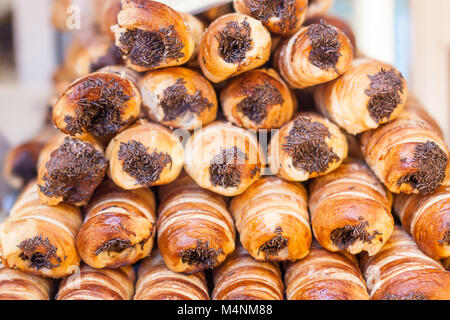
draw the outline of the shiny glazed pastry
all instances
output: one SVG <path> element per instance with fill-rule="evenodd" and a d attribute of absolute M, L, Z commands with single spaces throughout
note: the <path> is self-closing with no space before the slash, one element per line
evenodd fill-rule
<path fill-rule="evenodd" d="M 228 255 L 234 251 L 235 245 L 235 232 L 233 220 L 227 209 L 227 204 L 223 197 L 201 188 L 188 176 L 184 176 L 169 184 L 161 187 L 159 193 L 161 202 L 158 211 L 157 231 L 158 235 L 158 247 L 167 267 L 174 272 L 184 272 L 190 274 L 218 266 L 223 262 Z"/>
<path fill-rule="evenodd" d="M 226 87 L 221 91 L 220 97 L 222 109 L 227 120 L 238 126 L 249 129 L 267 129 L 278 128 L 292 119 L 296 108 L 296 102 L 295 97 L 280 76 L 272 69 L 257 69 L 245 73 L 235 78 L 230 80 Z"/>
<path fill-rule="evenodd" d="M 51 140 L 41 152 L 38 163 L 38 189 L 40 198 L 43 204 L 54 205 L 64 202 L 80 206 L 85 205 L 89 200 L 95 189 L 103 180 L 105 176 L 107 167 L 107 162 L 104 155 L 104 148 L 98 140 L 87 134 L 83 135 L 83 140 L 59 133 Z"/>
<path fill-rule="evenodd" d="M 239 246 L 227 261 L 213 271 L 214 279 L 214 290 L 211 297 L 215 300 L 283 300 L 284 292 L 284 287 L 281 276 L 281 272 L 278 265 L 272 262 L 260 262 L 253 259 L 243 248 Z"/>
<path fill-rule="evenodd" d="M 336 125 L 320 115 L 313 113 L 306 113 L 302 112 L 297 115 L 295 119 L 286 124 L 272 136 L 268 152 L 271 171 L 278 176 L 290 181 L 305 181 L 312 178 L 326 174 L 336 169 L 347 156 L 348 152 L 348 144 L 345 136 Z"/>
<path fill-rule="evenodd" d="M 445 271 L 441 263 L 425 255 L 417 246 L 411 237 L 400 227 L 397 225 L 391 237 L 384 247 L 375 255 L 371 257 L 363 255 L 361 259 L 361 264 L 370 294 L 372 300 L 446 300 L 450 299 L 450 273 Z"/>
<path fill-rule="evenodd" d="M 53 109 L 53 120 L 56 127 L 65 133 L 74 136 L 78 136 L 84 133 L 88 133 L 96 137 L 107 137 L 116 134 L 124 129 L 137 119 L 141 105 L 141 95 L 134 81 L 125 74 L 120 75 L 116 73 L 108 72 L 95 72 L 77 80 L 62 93 L 55 105 Z"/>
<path fill-rule="evenodd" d="M 360 271 L 356 257 L 346 253 L 333 253 L 326 250 L 321 247 L 315 242 L 313 242 L 310 254 L 305 258 L 296 262 L 290 262 L 286 264 L 284 281 L 286 285 L 286 298 L 289 300 L 369 300 L 365 282 Z"/>
<path fill-rule="evenodd" d="M 79 209 L 71 205 L 63 204 L 52 206 L 42 205 L 39 199 L 36 181 L 32 181 L 27 186 L 17 200 L 10 212 L 9 216 L 0 226 L 0 248 L 2 263 L 7 267 L 47 277 L 60 278 L 72 274 L 78 269 L 80 258 L 75 247 L 75 238 L 82 222 L 82 217 Z"/>
<path fill-rule="evenodd" d="M 295 32 L 300 28 L 305 18 L 307 10 L 308 0 L 287 0 L 283 1 L 273 0 L 234 0 L 233 4 L 236 11 L 253 17 L 261 21 L 272 33 L 283 36 L 286 36 Z"/>
<path fill-rule="evenodd" d="M 274 66 L 290 86 L 298 89 L 302 89 L 330 81 L 335 79 L 347 71 L 351 64 L 353 57 L 353 47 L 347 36 L 340 30 L 322 20 L 320 23 L 310 25 L 302 28 L 288 39 L 284 40 L 275 53 L 274 58 Z"/>
<path fill-rule="evenodd" d="M 158 124 L 148 122 L 141 120 L 112 139 L 107 148 L 106 152 L 106 156 L 109 162 L 108 175 L 118 186 L 126 190 L 130 190 L 160 185 L 168 183 L 174 180 L 182 170 L 184 158 L 184 150 L 177 136 L 168 129 Z"/>
<path fill-rule="evenodd" d="M 324 115 L 328 117 L 334 122 L 351 134 L 357 134 L 372 129 L 376 128 L 380 125 L 394 120 L 401 112 L 406 102 L 407 92 L 407 84 L 401 73 L 393 67 L 389 65 L 372 59 L 363 58 L 354 60 L 349 70 L 341 77 L 333 81 L 320 86 L 316 89 L 315 94 L 316 104 Z"/>
<path fill-rule="evenodd" d="M 191 275 L 180 273 L 176 273 L 167 268 L 158 250 L 154 250 L 150 256 L 141 262 L 138 272 L 138 278 L 136 284 L 136 292 L 133 300 L 209 300 L 209 295 L 205 276 L 203 272 L 198 272 Z"/>
<path fill-rule="evenodd" d="M 349 158 L 344 161 L 341 166 L 331 173 L 313 180 L 310 185 L 310 197 L 309 206 L 314 234 L 316 239 L 322 247 L 332 252 L 344 250 L 352 254 L 357 254 L 365 250 L 371 256 L 379 251 L 389 238 L 394 228 L 394 222 L 391 212 L 393 198 L 391 193 L 387 191 L 370 170 L 362 161 Z"/>
<path fill-rule="evenodd" d="M 143 110 L 146 116 L 150 119 L 172 128 L 180 128 L 191 130 L 203 125 L 204 126 L 216 119 L 218 105 L 216 94 L 214 89 L 207 79 L 198 73 L 189 69 L 181 67 L 174 67 L 149 72 L 140 80 L 140 89 L 142 93 L 143 105 Z"/>
<path fill-rule="evenodd" d="M 298 183 L 286 181 L 276 177 L 264 177 L 257 181 L 243 193 L 233 198 L 230 207 L 230 211 L 235 221 L 237 229 L 240 235 L 240 241 L 244 247 L 253 258 L 262 261 L 274 261 L 297 260 L 305 257 L 308 253 L 312 238 L 307 207 L 308 196 L 304 187 Z"/>
<path fill-rule="evenodd" d="M 377 176 L 387 187 L 393 193 L 418 194 L 425 195 L 431 193 L 444 182 L 449 165 L 449 152 L 444 140 L 440 129 L 436 123 L 426 112 L 417 100 L 409 96 L 404 110 L 395 120 L 376 129 L 365 132 L 361 135 L 361 146 L 366 162 Z"/>
<path fill-rule="evenodd" d="M 194 181 L 201 187 L 226 196 L 233 196 L 241 193 L 257 180 L 261 175 L 261 171 L 265 165 L 265 157 L 255 135 L 248 131 L 224 122 L 215 122 L 198 131 L 194 132 L 187 142 L 185 150 L 186 159 L 184 168 Z"/>
<path fill-rule="evenodd" d="M 156 222 L 155 201 L 153 192 L 146 188 L 131 190 L 124 190 L 118 187 L 110 180 L 105 180 L 97 189 L 93 197 L 85 209 L 85 217 L 84 222 L 77 236 L 77 249 L 83 261 L 94 268 L 115 268 L 133 264 L 144 257 L 148 256 L 153 246 L 153 240 L 156 233 L 155 226 Z"/>
<path fill-rule="evenodd" d="M 131 300 L 133 296 L 134 292 L 135 272 L 131 266 L 114 269 L 96 269 L 92 268 L 87 265 L 82 265 L 79 272 L 65 279 L 60 283 L 59 290 L 56 297 L 57 300 Z"/>
<path fill-rule="evenodd" d="M 199 54 L 199 63 L 203 73 L 210 81 L 217 83 L 244 72 L 261 66 L 268 61 L 270 55 L 271 45 L 271 39 L 270 34 L 261 22 L 249 16 L 238 13 L 233 13 L 222 16 L 211 23 L 205 32 L 201 42 Z"/>
<path fill-rule="evenodd" d="M 155 1 L 129 0 L 122 0 L 121 10 L 118 14 L 118 24 L 113 26 L 112 29 L 115 35 L 116 46 L 120 48 L 124 59 L 129 67 L 136 71 L 141 72 L 183 64 L 189 61 L 194 52 L 195 45 L 194 40 L 187 24 L 181 15 L 173 9 L 162 3 Z"/>
<path fill-rule="evenodd" d="M 401 221 L 404 229 L 412 236 L 420 249 L 434 259 L 444 259 L 450 257 L 450 185 L 442 185 L 433 192 L 425 196 L 400 194 L 395 197 L 394 208 L 395 212 Z"/>

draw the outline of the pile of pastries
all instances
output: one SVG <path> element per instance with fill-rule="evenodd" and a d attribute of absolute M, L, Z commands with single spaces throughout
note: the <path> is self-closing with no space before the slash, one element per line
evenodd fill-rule
<path fill-rule="evenodd" d="M 401 73 L 390 65 L 358 53 L 353 32 L 344 21 L 326 14 L 332 0 L 236 0 L 231 4 L 214 8 L 196 16 L 178 12 L 159 2 L 147 0 L 91 1 L 95 19 L 89 29 L 78 32 L 54 78 L 54 92 L 43 131 L 9 152 L 4 170 L 6 180 L 21 192 L 8 217 L 0 226 L 1 279 L 0 299 L 126 299 L 147 300 L 168 299 L 263 299 L 272 300 L 349 299 L 429 300 L 450 298 L 450 237 L 450 216 L 449 151 L 439 127 L 409 90 Z M 53 23 L 64 32 L 68 0 L 54 2 Z"/>

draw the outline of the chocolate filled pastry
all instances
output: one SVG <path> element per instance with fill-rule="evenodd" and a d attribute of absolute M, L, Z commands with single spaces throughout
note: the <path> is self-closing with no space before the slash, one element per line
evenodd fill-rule
<path fill-rule="evenodd" d="M 236 11 L 253 17 L 261 21 L 272 33 L 283 36 L 287 36 L 297 31 L 301 26 L 306 16 L 308 0 L 285 0 L 281 1 L 277 0 L 234 0 L 234 7 Z"/>
<path fill-rule="evenodd" d="M 407 92 L 407 84 L 401 73 L 388 64 L 383 63 L 372 59 L 362 58 L 353 61 L 352 65 L 344 75 L 333 81 L 319 86 L 315 91 L 315 98 L 316 104 L 322 113 L 348 132 L 352 134 L 357 134 L 368 130 L 377 128 L 380 124 L 384 124 L 393 120 L 401 113 L 406 102 Z"/>
<path fill-rule="evenodd" d="M 356 257 L 346 253 L 333 253 L 326 250 L 321 247 L 315 242 L 313 242 L 310 254 L 305 258 L 296 262 L 290 262 L 286 264 L 284 281 L 286 285 L 286 298 L 289 300 L 370 300 L 365 283 L 358 265 Z"/>
<path fill-rule="evenodd" d="M 233 13 L 222 16 L 211 23 L 205 32 L 202 39 L 199 52 L 199 63 L 204 75 L 211 81 L 215 83 L 220 82 L 244 72 L 261 66 L 268 61 L 270 55 L 271 45 L 271 39 L 270 34 L 260 21 L 246 15 L 238 13 Z"/>
<path fill-rule="evenodd" d="M 84 133 L 88 133 L 100 138 L 105 138 L 116 134 L 124 129 L 137 119 L 141 105 L 141 95 L 134 81 L 125 74 L 120 75 L 115 73 L 107 72 L 95 72 L 77 80 L 63 92 L 54 106 L 52 115 L 54 123 L 58 129 L 67 134 L 74 136 L 82 135 Z"/>
<path fill-rule="evenodd" d="M 269 129 L 278 128 L 292 119 L 296 108 L 296 102 L 295 97 L 280 76 L 272 69 L 257 69 L 245 73 L 235 78 L 230 80 L 226 87 L 222 90 L 220 97 L 221 103 L 225 117 L 234 124 L 241 127 L 249 129 Z"/>
<path fill-rule="evenodd" d="M 401 221 L 404 229 L 413 237 L 419 248 L 429 256 L 437 260 L 450 257 L 450 185 L 442 185 L 433 192 L 425 196 L 417 195 L 408 195 L 400 194 L 395 197 L 394 208 L 395 212 Z"/>
<path fill-rule="evenodd" d="M 52 280 L 17 270 L 6 268 L 4 265 L 0 264 L 0 300 L 49 300 L 51 296 L 53 288 Z"/>
<path fill-rule="evenodd" d="M 204 188 L 226 196 L 233 196 L 241 193 L 259 178 L 266 162 L 264 154 L 254 134 L 243 129 L 224 122 L 215 122 L 198 131 L 194 132 L 189 139 L 185 148 L 186 157 L 185 166 L 185 170 L 198 185 Z"/>
<path fill-rule="evenodd" d="M 298 89 L 302 89 L 330 81 L 335 79 L 347 71 L 351 64 L 353 57 L 353 47 L 350 41 L 344 32 L 333 26 L 328 24 L 323 19 L 321 22 L 304 27 L 280 44 L 275 54 L 273 59 L 275 67 L 290 86 Z"/>
<path fill-rule="evenodd" d="M 148 256 L 153 246 L 153 240 L 155 235 L 156 209 L 155 199 L 151 190 L 144 188 L 129 191 L 119 188 L 110 180 L 106 180 L 97 189 L 91 200 L 85 209 L 85 220 L 77 236 L 77 249 L 83 261 L 94 268 L 115 268 L 133 264 L 144 257 Z"/>
<path fill-rule="evenodd" d="M 131 190 L 166 184 L 176 179 L 183 167 L 184 155 L 183 147 L 178 137 L 168 129 L 158 124 L 141 120 L 112 139 L 107 148 L 106 152 L 106 156 L 109 162 L 108 174 L 111 179 L 120 187 L 127 190 Z"/>
<path fill-rule="evenodd" d="M 80 260 L 75 244 L 75 238 L 82 222 L 82 217 L 79 208 L 66 204 L 51 206 L 40 204 L 36 181 L 32 181 L 25 188 L 11 210 L 9 216 L 0 226 L 0 247 L 2 263 L 7 267 L 47 277 L 60 278 L 74 273 L 78 268 Z"/>
<path fill-rule="evenodd" d="M 223 197 L 201 188 L 188 176 L 184 176 L 167 185 L 161 187 L 159 191 L 160 199 L 160 205 L 158 211 L 157 229 L 158 233 L 158 247 L 167 267 L 174 272 L 184 272 L 190 274 L 212 268 L 221 264 L 229 254 L 233 252 L 235 247 L 235 232 L 233 220 L 227 209 L 227 203 Z"/>
<path fill-rule="evenodd" d="M 312 113 L 299 113 L 296 118 L 286 124 L 272 136 L 268 152 L 271 171 L 280 177 L 292 181 L 305 181 L 311 178 L 327 174 L 337 168 L 347 156 L 348 150 L 348 144 L 345 136 L 336 125 L 318 114 Z"/>
<path fill-rule="evenodd" d="M 187 24 L 181 15 L 173 9 L 162 3 L 155 1 L 129 0 L 122 0 L 122 6 L 117 18 L 119 24 L 112 26 L 116 41 L 116 45 L 120 48 L 123 57 L 129 67 L 139 72 L 141 72 L 173 66 L 181 65 L 190 60 L 194 52 L 195 46 L 194 40 Z"/>
<path fill-rule="evenodd" d="M 445 270 L 441 263 L 424 254 L 417 246 L 411 237 L 401 228 L 401 227 L 396 226 L 392 236 L 382 249 L 375 255 L 370 257 L 363 253 L 360 261 L 371 299 L 376 300 L 450 300 L 450 273 Z"/>
<path fill-rule="evenodd" d="M 106 174 L 107 164 L 104 153 L 104 147 L 94 138 L 86 133 L 83 137 L 83 140 L 59 133 L 48 143 L 42 151 L 39 157 L 38 168 L 38 183 L 39 195 L 42 203 L 49 205 L 55 205 L 59 203 L 64 202 L 78 206 L 82 206 L 87 203 L 95 189 L 103 180 Z"/>
<path fill-rule="evenodd" d="M 141 262 L 138 272 L 138 278 L 136 284 L 136 292 L 133 300 L 209 300 L 209 295 L 205 275 L 202 271 L 191 275 L 187 275 L 182 273 L 176 273 L 167 268 L 158 250 L 154 250 L 150 256 Z"/>
<path fill-rule="evenodd" d="M 298 260 L 308 255 L 312 237 L 307 206 L 308 196 L 304 187 L 298 183 L 286 181 L 276 177 L 264 177 L 257 181 L 243 193 L 233 198 L 230 207 L 230 211 L 235 221 L 237 229 L 240 235 L 240 242 L 252 257 L 261 261 L 275 261 Z"/>
<path fill-rule="evenodd" d="M 368 167 L 360 160 L 346 159 L 339 168 L 328 174 L 313 180 L 310 185 L 310 196 L 309 207 L 311 215 L 312 227 L 315 237 L 322 247 L 332 252 L 344 250 L 352 254 L 356 254 L 365 251 L 372 255 L 378 252 L 389 238 L 394 228 L 394 222 L 391 212 L 393 198 L 391 193 L 385 189 Z"/>
<path fill-rule="evenodd" d="M 319 15 L 323 15 L 329 11 L 329 10 L 332 6 L 334 2 L 334 0 L 308 0 L 308 8 L 306 13 L 306 17 L 309 18 Z"/>
<path fill-rule="evenodd" d="M 92 268 L 87 265 L 82 265 L 79 272 L 61 281 L 56 298 L 58 300 L 131 300 L 133 296 L 134 292 L 135 272 L 131 266 L 114 269 L 96 269 Z"/>
<path fill-rule="evenodd" d="M 235 251 L 227 261 L 213 271 L 214 277 L 214 290 L 211 297 L 215 300 L 283 300 L 284 294 L 284 287 L 281 276 L 281 272 L 278 265 L 272 262 L 262 262 L 254 260 L 242 247 L 237 247 Z"/>
<path fill-rule="evenodd" d="M 38 134 L 31 139 L 9 150 L 5 157 L 5 160 L 3 170 L 3 176 L 6 182 L 14 189 L 18 190 L 23 188 L 26 184 L 37 176 L 37 165 L 40 153 L 48 142 L 57 131 L 47 124 Z"/>
<path fill-rule="evenodd" d="M 140 89 L 142 93 L 143 105 L 143 110 L 147 117 L 166 126 L 173 128 L 180 128 L 191 130 L 211 122 L 216 119 L 218 105 L 215 91 L 209 81 L 200 74 L 187 68 L 179 67 L 174 67 L 149 72 L 140 80 Z"/>
<path fill-rule="evenodd" d="M 418 194 L 425 195 L 431 193 L 444 182 L 449 164 L 449 152 L 444 140 L 440 129 L 436 123 L 426 112 L 417 100 L 412 97 L 408 97 L 404 111 L 393 121 L 374 130 L 369 130 L 361 135 L 361 147 L 366 161 L 372 170 L 391 192 L 395 193 Z"/>

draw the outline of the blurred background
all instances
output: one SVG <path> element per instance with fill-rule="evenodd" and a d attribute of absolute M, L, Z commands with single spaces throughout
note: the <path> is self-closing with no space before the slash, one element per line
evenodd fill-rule
<path fill-rule="evenodd" d="M 6 151 L 9 147 L 23 142 L 37 133 L 42 126 L 44 116 L 55 94 L 55 83 L 64 83 L 64 68 L 60 67 L 75 34 L 82 37 L 88 37 L 86 27 L 95 20 L 102 19 L 104 13 L 94 10 L 95 6 L 112 0 L 0 0 L 0 168 Z M 355 32 L 358 49 L 364 54 L 392 64 L 402 72 L 408 81 L 409 88 L 423 103 L 440 124 L 449 142 L 450 140 L 450 0 L 335 0 L 330 13 L 347 21 Z M 161 0 L 181 11 L 198 11 L 197 5 L 205 6 L 221 2 L 216 0 Z M 59 10 L 60 16 L 67 17 L 62 21 L 55 21 L 54 10 Z M 4 184 L 0 183 L 0 195 L 3 194 Z M 60 32 L 53 27 L 59 24 Z"/>

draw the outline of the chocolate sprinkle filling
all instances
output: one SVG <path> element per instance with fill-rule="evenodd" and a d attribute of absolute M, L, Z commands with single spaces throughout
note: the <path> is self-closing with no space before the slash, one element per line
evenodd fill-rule
<path fill-rule="evenodd" d="M 167 153 L 159 153 L 155 151 L 149 154 L 148 149 L 140 142 L 133 140 L 126 143 L 121 142 L 118 154 L 118 159 L 123 161 L 123 170 L 136 179 L 138 184 L 149 187 L 154 183 L 160 179 L 160 175 L 165 166 L 172 163 L 172 157 Z"/>
<path fill-rule="evenodd" d="M 57 248 L 52 244 L 50 243 L 49 238 L 43 239 L 42 235 L 22 241 L 18 246 L 23 252 L 18 257 L 25 261 L 30 261 L 30 266 L 38 270 L 45 268 L 50 269 L 58 267 L 61 263 L 61 259 L 56 255 Z M 53 264 L 51 261 L 53 259 L 59 264 Z"/>
<path fill-rule="evenodd" d="M 432 192 L 441 185 L 445 178 L 445 175 L 448 159 L 447 155 L 442 151 L 436 143 L 431 141 L 424 143 L 418 144 L 415 149 L 413 161 L 415 164 L 414 166 L 417 171 L 406 175 L 400 178 L 397 182 L 399 186 L 404 183 L 409 184 L 414 188 L 418 190 L 420 194 L 425 195 Z"/>
<path fill-rule="evenodd" d="M 13 175 L 21 178 L 25 182 L 27 182 L 34 178 L 37 174 L 36 165 L 38 158 L 39 153 L 43 146 L 42 144 L 32 143 L 27 143 L 19 147 L 19 151 L 14 159 L 13 165 L 11 171 Z"/>
<path fill-rule="evenodd" d="M 105 136 L 114 134 L 120 129 L 124 127 L 128 123 L 121 121 L 121 114 L 126 108 L 126 103 L 130 100 L 131 96 L 125 94 L 123 87 L 119 81 L 112 79 L 108 81 L 99 77 L 95 79 L 91 78 L 85 79 L 78 89 L 76 95 L 82 95 L 81 91 L 88 91 L 87 95 L 79 99 L 75 111 L 75 117 L 66 115 L 64 119 L 67 125 L 65 130 L 71 135 L 76 135 L 82 133 L 83 129 L 88 132 L 96 136 Z"/>
<path fill-rule="evenodd" d="M 184 44 L 179 39 L 178 33 L 174 29 L 173 25 L 166 28 L 160 27 L 158 31 L 147 31 L 139 29 L 129 30 L 122 34 L 119 40 L 121 44 L 121 49 L 124 55 L 128 57 L 133 64 L 149 68 L 153 68 L 158 66 L 167 59 L 179 59 L 186 55 L 180 51 L 184 48 Z"/>
<path fill-rule="evenodd" d="M 277 235 L 273 237 L 273 238 L 266 242 L 262 245 L 260 247 L 258 250 L 258 256 L 261 251 L 264 252 L 266 260 L 268 260 L 271 255 L 276 256 L 277 256 L 279 251 L 284 248 L 287 247 L 288 239 L 283 237 L 282 234 L 282 229 L 281 227 L 277 227 L 274 232 Z"/>
<path fill-rule="evenodd" d="M 331 137 L 328 127 L 316 121 L 312 122 L 310 118 L 304 117 L 299 117 L 294 122 L 294 124 L 289 132 L 289 134 L 285 139 L 286 143 L 282 145 L 283 150 L 287 151 L 292 158 L 294 167 L 310 173 L 316 172 L 321 173 L 326 171 L 331 163 L 339 160 L 339 158 L 327 144 L 324 139 Z"/>
<path fill-rule="evenodd" d="M 49 161 L 46 164 L 47 172 L 43 175 L 44 185 L 39 185 L 40 191 L 45 195 L 49 197 L 63 197 L 64 202 L 75 203 L 88 200 L 97 186 L 103 179 L 105 175 L 107 166 L 107 162 L 102 153 L 96 150 L 90 143 L 82 141 L 76 138 L 66 137 L 62 145 L 51 153 Z"/>
<path fill-rule="evenodd" d="M 97 61 L 91 63 L 90 66 L 90 72 L 95 72 L 95 71 L 104 67 L 114 65 L 119 65 L 123 63 L 121 53 L 119 48 L 113 44 L 110 47 L 104 56 L 100 57 Z"/>
<path fill-rule="evenodd" d="M 328 24 L 323 19 L 317 24 L 311 24 L 308 28 L 307 34 L 311 42 L 312 48 L 309 55 L 309 59 L 310 63 L 319 68 L 325 70 L 336 67 L 339 57 L 341 56 L 340 51 L 342 45 L 339 40 L 337 30 Z"/>
<path fill-rule="evenodd" d="M 124 251 L 126 249 L 133 246 L 130 240 L 126 239 L 115 238 L 110 240 L 109 240 L 99 247 L 97 248 L 95 252 L 94 252 L 96 256 L 104 252 L 109 252 L 107 253 L 113 252 L 120 253 Z"/>
<path fill-rule="evenodd" d="M 412 292 L 407 295 L 402 295 L 388 294 L 383 297 L 382 300 L 429 300 L 424 294 L 420 293 L 416 293 Z"/>
<path fill-rule="evenodd" d="M 263 81 L 265 83 L 254 86 L 248 85 L 243 87 L 242 91 L 245 98 L 239 102 L 237 106 L 238 110 L 255 123 L 260 124 L 268 114 L 268 107 L 275 105 L 279 105 L 285 102 L 279 90 L 275 86 L 271 85 L 268 81 Z"/>
<path fill-rule="evenodd" d="M 213 268 L 216 263 L 217 263 L 217 259 L 219 255 L 224 254 L 222 248 L 216 249 L 209 247 L 209 241 L 197 240 L 197 247 L 189 249 L 183 250 L 179 253 L 179 257 L 181 257 L 183 263 L 186 263 L 190 265 L 197 265 L 202 266 L 207 269 Z"/>
<path fill-rule="evenodd" d="M 279 18 L 280 22 L 274 23 L 277 25 L 283 30 L 287 28 L 291 30 L 296 26 L 298 19 L 296 15 L 296 0 L 247 0 L 246 4 L 252 16 L 266 24 L 267 24 L 272 17 Z"/>
<path fill-rule="evenodd" d="M 330 238 L 333 244 L 339 248 L 340 250 L 344 250 L 355 243 L 358 240 L 367 243 L 371 243 L 373 239 L 375 239 L 376 235 L 380 235 L 382 234 L 375 230 L 372 234 L 369 234 L 366 229 L 369 225 L 368 221 L 364 221 L 362 217 L 358 217 L 360 222 L 356 225 L 347 225 L 341 228 L 337 228 L 331 233 Z"/>
<path fill-rule="evenodd" d="M 162 93 L 161 106 L 164 112 L 164 116 L 163 121 L 168 121 L 173 120 L 189 112 L 192 112 L 199 116 L 207 108 L 212 108 L 213 104 L 206 98 L 203 97 L 202 92 L 198 89 L 193 95 L 189 95 L 185 86 L 185 82 L 182 78 L 178 78 L 175 84 L 166 88 Z"/>
<path fill-rule="evenodd" d="M 248 159 L 247 155 L 241 151 L 241 149 L 235 146 L 234 147 L 223 149 L 221 153 L 215 155 L 209 166 L 210 180 L 213 186 L 220 186 L 224 188 L 236 187 L 240 184 L 241 180 L 241 172 L 238 166 Z"/>
<path fill-rule="evenodd" d="M 234 21 L 226 22 L 226 26 L 222 30 L 217 32 L 215 36 L 219 44 L 218 51 L 219 55 L 228 63 L 241 63 L 245 59 L 247 51 L 249 51 L 252 47 L 251 29 L 249 24 L 246 19 L 241 23 Z"/>
<path fill-rule="evenodd" d="M 401 95 L 403 92 L 403 85 L 402 76 L 398 76 L 394 69 L 387 71 L 382 68 L 380 72 L 372 76 L 368 75 L 368 76 L 371 81 L 370 88 L 365 90 L 365 94 L 369 96 L 370 98 L 368 105 L 369 112 L 372 118 L 378 123 L 383 119 L 387 117 L 388 118 L 395 109 L 401 102 Z"/>

